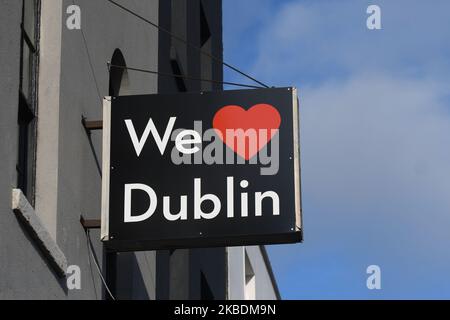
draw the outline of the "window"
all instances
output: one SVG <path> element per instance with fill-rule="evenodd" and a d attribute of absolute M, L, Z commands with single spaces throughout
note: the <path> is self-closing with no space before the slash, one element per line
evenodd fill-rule
<path fill-rule="evenodd" d="M 212 55 L 212 36 L 206 13 L 202 2 L 200 2 L 200 43 L 202 51 Z M 213 60 L 205 54 L 201 54 L 200 65 L 201 63 L 201 78 L 207 80 L 211 80 L 213 77 L 212 66 L 213 68 Z M 201 85 L 201 89 L 206 91 L 212 90 L 212 84 L 209 82 L 203 81 Z"/>
<path fill-rule="evenodd" d="M 16 168 L 17 170 L 17 185 L 27 197 L 29 202 L 34 206 L 35 172 L 36 142 L 37 96 L 37 75 L 38 69 L 40 0 L 23 0 L 22 20 L 21 29 L 21 58 L 20 79 L 18 123 L 19 129 L 18 160 Z"/>
<path fill-rule="evenodd" d="M 188 69 L 186 65 L 187 57 L 187 48 L 185 44 L 177 39 L 171 37 L 170 58 L 170 62 L 173 74 L 179 76 L 173 78 L 178 92 L 184 92 L 188 91 L 186 80 L 181 76 L 186 76 Z M 171 32 L 182 39 L 188 39 L 187 30 L 187 1 L 183 0 L 171 0 Z"/>
<path fill-rule="evenodd" d="M 245 279 L 244 294 L 245 300 L 255 300 L 256 298 L 256 279 L 254 271 L 247 253 L 245 250 Z"/>
<path fill-rule="evenodd" d="M 110 75 L 109 80 L 109 96 L 117 96 L 126 94 L 126 91 L 129 85 L 128 72 L 127 74 L 126 63 L 124 57 L 120 49 L 116 49 L 113 54 L 111 61 Z M 120 67 L 113 67 L 118 66 Z"/>
<path fill-rule="evenodd" d="M 200 1 L 200 43 L 203 48 L 211 38 L 211 33 L 208 22 L 203 5 Z"/>
<path fill-rule="evenodd" d="M 201 287 L 200 285 L 201 293 L 201 300 L 214 300 L 214 296 L 206 278 L 203 272 L 199 272 L 201 273 Z"/>
<path fill-rule="evenodd" d="M 179 92 L 186 92 L 187 88 L 184 79 L 180 76 L 184 76 L 184 75 L 183 71 L 179 62 L 180 61 L 178 56 L 174 47 L 171 47 L 170 58 L 171 65 L 173 74 L 181 77 L 174 77 L 176 85 L 177 88 Z"/>

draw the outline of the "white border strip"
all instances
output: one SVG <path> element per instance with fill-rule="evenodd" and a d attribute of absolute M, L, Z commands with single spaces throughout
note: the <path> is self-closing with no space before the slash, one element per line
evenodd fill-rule
<path fill-rule="evenodd" d="M 299 121 L 300 123 L 299 114 L 299 106 L 298 101 L 297 88 L 292 88 L 293 108 L 293 127 L 294 157 L 294 174 L 295 196 L 296 225 L 295 227 L 297 231 L 301 230 L 302 226 L 301 189 L 301 183 L 300 160 L 300 141 Z"/>
<path fill-rule="evenodd" d="M 101 241 L 109 241 L 109 216 L 110 184 L 110 153 L 111 131 L 111 97 L 105 97 L 103 101 L 103 127 L 102 131 L 103 135 L 102 150 L 102 184 L 101 217 Z"/>

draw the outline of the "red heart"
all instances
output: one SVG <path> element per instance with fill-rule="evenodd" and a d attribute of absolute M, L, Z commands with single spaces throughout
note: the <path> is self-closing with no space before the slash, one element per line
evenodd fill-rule
<path fill-rule="evenodd" d="M 222 141 L 236 153 L 245 159 L 248 160 L 258 153 L 273 137 L 277 133 L 281 123 L 281 117 L 277 109 L 271 105 L 267 104 L 258 104 L 253 106 L 247 111 L 240 106 L 232 105 L 226 106 L 220 109 L 215 115 L 213 121 L 213 128 L 215 129 Z M 227 130 L 237 130 L 241 129 L 245 132 L 250 129 L 254 129 L 256 134 L 254 139 L 246 138 L 245 143 L 245 148 L 238 146 L 237 139 L 230 135 L 227 137 Z M 259 131 L 264 129 L 267 131 Z"/>

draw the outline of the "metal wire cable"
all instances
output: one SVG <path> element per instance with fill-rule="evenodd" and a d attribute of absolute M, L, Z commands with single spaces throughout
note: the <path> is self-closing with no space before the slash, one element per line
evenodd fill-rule
<path fill-rule="evenodd" d="M 176 74 L 167 73 L 156 71 L 137 68 L 118 65 L 113 65 L 109 63 L 108 62 L 108 67 L 118 68 L 128 70 L 139 72 L 147 73 L 170 77 L 186 79 L 188 80 L 201 81 L 219 84 L 231 85 L 232 86 L 243 87 L 248 88 L 259 89 L 263 87 L 258 86 L 242 84 L 233 82 L 222 81 L 209 79 L 205 79 L 188 76 Z"/>
<path fill-rule="evenodd" d="M 98 260 L 95 254 L 95 253 L 92 242 L 90 237 L 90 233 L 89 229 L 86 229 L 86 235 L 88 242 L 88 250 L 90 253 L 93 259 L 94 263 L 96 267 L 100 277 L 108 293 L 112 300 L 116 300 L 112 293 L 111 292 L 108 286 L 100 268 Z"/>
<path fill-rule="evenodd" d="M 265 88 L 269 88 L 269 86 L 249 75 L 240 70 L 233 66 L 227 63 L 223 60 L 209 53 L 202 50 L 202 48 L 195 45 L 189 42 L 185 39 L 179 36 L 174 34 L 170 31 L 147 19 L 120 4 L 115 1 L 111 0 L 106 0 L 106 1 L 127 12 L 137 18 L 147 23 L 161 31 L 167 34 L 171 37 L 183 43 L 188 47 L 192 48 L 198 51 L 202 54 L 208 57 L 214 61 L 218 62 L 241 75 L 257 83 L 261 86 Z"/>
<path fill-rule="evenodd" d="M 95 83 L 96 89 L 100 101 L 102 104 L 102 95 L 101 95 L 97 79 L 95 75 L 95 71 L 94 70 L 93 65 L 86 38 L 83 30 L 82 28 L 80 29 L 81 33 L 83 42 L 87 55 L 90 68 L 91 72 L 91 74 Z M 75 0 L 72 0 L 72 4 L 75 5 L 79 5 L 75 3 Z"/>

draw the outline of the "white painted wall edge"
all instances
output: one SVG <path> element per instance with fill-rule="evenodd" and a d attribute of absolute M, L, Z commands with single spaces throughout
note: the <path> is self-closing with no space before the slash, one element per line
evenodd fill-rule
<path fill-rule="evenodd" d="M 63 25 L 63 1 L 42 0 L 41 5 L 41 21 L 39 57 L 38 108 L 36 163 L 36 182 L 35 205 L 36 211 L 40 212 L 42 222 L 55 241 L 57 241 L 57 226 L 58 200 L 59 162 L 60 112 L 61 54 L 62 31 Z"/>

